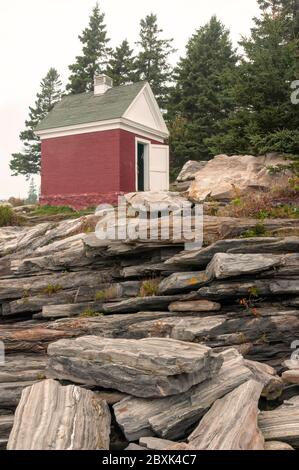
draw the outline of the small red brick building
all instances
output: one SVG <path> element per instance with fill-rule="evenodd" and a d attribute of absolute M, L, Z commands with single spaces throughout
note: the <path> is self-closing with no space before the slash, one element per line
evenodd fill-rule
<path fill-rule="evenodd" d="M 118 195 L 129 192 L 153 190 L 169 190 L 169 149 L 165 142 L 169 134 L 161 112 L 150 87 L 146 81 L 124 86 L 114 87 L 111 79 L 104 75 L 95 77 L 94 92 L 65 96 L 38 126 L 35 133 L 41 138 L 41 204 L 60 205 L 68 205 L 77 209 L 94 206 L 103 202 L 116 204 Z"/>

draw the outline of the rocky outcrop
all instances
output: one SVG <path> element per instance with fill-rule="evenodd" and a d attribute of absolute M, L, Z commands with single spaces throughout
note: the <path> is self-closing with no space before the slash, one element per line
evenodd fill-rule
<path fill-rule="evenodd" d="M 282 185 L 287 183 L 288 176 L 284 175 L 273 175 L 269 173 L 268 167 L 283 164 L 285 165 L 285 158 L 278 156 L 270 155 L 258 157 L 241 155 L 237 156 L 218 155 L 197 172 L 195 176 L 195 181 L 192 183 L 188 193 L 190 199 L 197 202 L 204 201 L 208 196 L 218 200 L 227 200 L 236 198 L 238 194 L 244 194 L 251 190 L 255 191 L 258 189 L 266 190 L 276 185 Z"/>
<path fill-rule="evenodd" d="M 8 441 L 7 450 L 100 450 L 109 449 L 110 421 L 110 413 L 106 402 L 99 400 L 93 392 L 71 385 L 63 387 L 57 382 L 52 380 L 46 380 L 27 388 L 23 391 L 21 399 L 16 411 L 13 428 Z"/>
<path fill-rule="evenodd" d="M 185 392 L 195 385 L 211 377 L 218 372 L 222 364 L 222 358 L 212 353 L 211 349 L 201 345 L 182 342 L 169 339 L 160 339 L 156 338 L 139 340 L 108 339 L 89 336 L 71 340 L 61 340 L 50 345 L 48 349 L 49 361 L 47 372 L 48 377 L 67 380 L 77 383 L 92 385 L 115 389 L 141 397 L 157 397 L 174 395 Z"/>

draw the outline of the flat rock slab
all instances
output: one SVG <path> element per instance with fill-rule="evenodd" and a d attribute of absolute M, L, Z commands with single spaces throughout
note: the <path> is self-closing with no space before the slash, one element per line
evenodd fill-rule
<path fill-rule="evenodd" d="M 153 399 L 145 399 L 129 397 L 114 405 L 114 411 L 117 422 L 123 431 L 126 437 L 130 441 L 134 441 L 142 437 L 151 436 L 155 435 L 168 440 L 175 440 L 183 438 L 187 436 L 195 425 L 216 400 L 222 397 L 253 377 L 251 371 L 243 365 L 243 358 L 236 350 L 230 349 L 220 354 L 224 361 L 223 365 L 218 374 L 212 378 L 194 387 L 187 392 L 176 396 L 151 400 Z"/>
<path fill-rule="evenodd" d="M 265 450 L 268 451 L 293 451 L 294 449 L 293 447 L 286 443 L 281 442 L 277 441 L 267 441 L 269 442 L 265 442 Z"/>
<path fill-rule="evenodd" d="M 159 288 L 159 293 L 165 295 L 181 293 L 188 292 L 199 288 L 207 282 L 208 278 L 204 270 L 201 272 L 181 272 L 175 273 L 166 278 L 160 283 Z"/>
<path fill-rule="evenodd" d="M 292 370 L 286 371 L 282 374 L 282 378 L 284 382 L 292 384 L 299 384 L 299 369 L 295 370 Z"/>
<path fill-rule="evenodd" d="M 145 448 L 152 450 L 165 450 L 175 445 L 176 443 L 172 441 L 167 440 L 153 437 L 143 437 L 139 439 L 139 444 Z"/>
<path fill-rule="evenodd" d="M 187 391 L 193 386 L 215 375 L 219 370 L 223 361 L 222 357 L 213 353 L 211 348 L 197 344 L 161 338 L 148 338 L 140 340 L 114 339 L 91 336 L 86 336 L 73 340 L 61 340 L 48 346 L 49 361 L 47 371 L 47 377 L 69 380 L 76 383 L 91 385 L 96 385 L 106 388 L 115 389 L 135 396 L 146 397 L 158 397 L 174 395 Z"/>
<path fill-rule="evenodd" d="M 103 401 L 98 399 L 93 392 L 72 385 L 64 387 L 54 380 L 46 380 L 24 390 L 19 404 L 16 411 L 13 428 L 7 446 L 7 450 L 88 450 L 109 449 L 110 423 L 111 419 L 108 405 Z"/>
<path fill-rule="evenodd" d="M 172 312 L 209 312 L 218 311 L 221 309 L 221 305 L 219 303 L 205 300 L 200 300 L 196 301 L 188 301 L 174 302 L 169 305 L 168 310 Z"/>
<path fill-rule="evenodd" d="M 251 275 L 272 269 L 280 265 L 282 261 L 282 256 L 277 255 L 251 254 L 238 254 L 216 253 L 210 263 L 207 267 L 206 272 L 208 279 L 225 279 L 227 278 L 245 275 Z"/>
<path fill-rule="evenodd" d="M 178 300 L 178 296 L 153 296 L 151 297 L 138 297 L 121 301 L 120 302 L 106 303 L 103 306 L 103 311 L 106 313 L 135 313 L 148 310 L 167 309 L 168 305 L 173 301 Z"/>
<path fill-rule="evenodd" d="M 264 411 L 260 413 L 259 420 L 259 426 L 264 436 L 266 441 L 282 441 L 296 448 L 299 448 L 299 400 L 297 401 L 292 399 L 276 409 L 271 411 Z"/>
<path fill-rule="evenodd" d="M 243 384 L 220 400 L 217 400 L 203 418 L 199 425 L 189 437 L 188 441 L 191 446 L 199 450 L 264 450 L 264 439 L 258 427 L 258 403 L 262 390 L 262 385 L 254 380 L 251 380 Z"/>
<path fill-rule="evenodd" d="M 170 258 L 165 261 L 165 265 L 184 266 L 202 268 L 208 265 L 208 264 L 216 253 L 227 253 L 236 254 L 259 253 L 263 254 L 268 253 L 298 253 L 299 249 L 299 237 L 293 237 L 277 238 L 272 237 L 244 238 L 238 238 L 219 240 L 206 247 L 196 250 L 189 251 L 185 250 Z"/>

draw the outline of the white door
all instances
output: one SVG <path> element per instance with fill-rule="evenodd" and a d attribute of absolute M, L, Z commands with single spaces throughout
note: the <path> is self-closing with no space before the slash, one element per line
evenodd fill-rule
<path fill-rule="evenodd" d="M 150 147 L 149 166 L 149 185 L 151 191 L 160 191 L 169 190 L 169 147 L 165 145 L 156 145 L 152 144 Z"/>

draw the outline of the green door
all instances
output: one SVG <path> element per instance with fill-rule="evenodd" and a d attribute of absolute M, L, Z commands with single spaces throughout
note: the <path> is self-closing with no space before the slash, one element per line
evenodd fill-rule
<path fill-rule="evenodd" d="M 145 186 L 144 181 L 145 160 L 145 145 L 141 143 L 138 143 L 138 157 L 137 161 L 138 181 L 138 186 L 137 190 L 140 191 L 144 191 Z"/>

